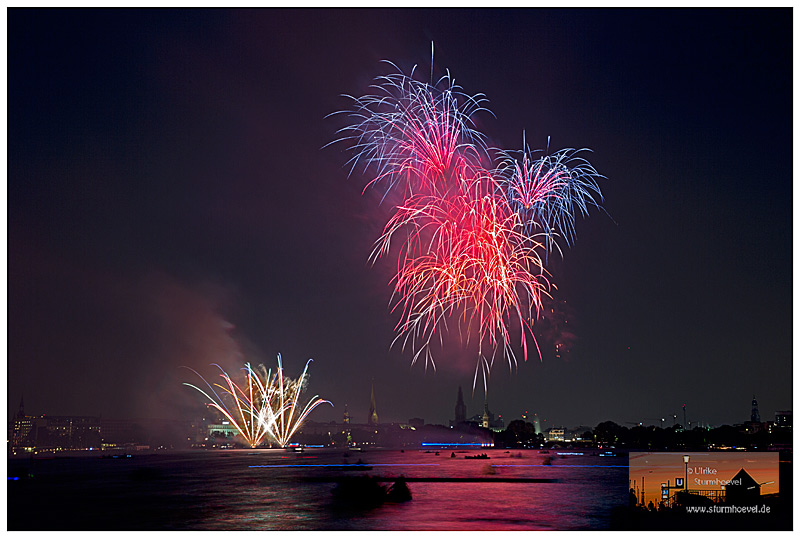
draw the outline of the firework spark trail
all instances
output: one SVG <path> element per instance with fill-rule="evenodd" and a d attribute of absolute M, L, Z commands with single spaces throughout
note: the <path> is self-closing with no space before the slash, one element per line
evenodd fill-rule
<path fill-rule="evenodd" d="M 283 377 L 282 357 L 278 354 L 278 367 L 274 375 L 263 366 L 260 366 L 261 375 L 247 363 L 243 369 L 246 385 L 238 386 L 218 364 L 224 384 L 215 383 L 213 386 L 198 373 L 193 370 L 206 384 L 213 396 L 196 386 L 189 383 L 183 384 L 197 390 L 209 400 L 208 406 L 217 410 L 233 425 L 248 445 L 253 448 L 261 444 L 266 437 L 276 442 L 279 446 L 285 447 L 312 410 L 323 403 L 331 403 L 314 395 L 300 412 L 300 396 L 306 386 L 308 368 L 311 358 L 306 364 L 302 374 L 297 380 Z M 216 391 L 214 387 L 221 389 L 223 397 Z"/>
<path fill-rule="evenodd" d="M 533 233 L 536 229 L 545 234 L 549 251 L 554 246 L 556 237 L 562 237 L 568 246 L 574 241 L 575 233 L 574 228 L 576 213 L 587 216 L 590 207 L 598 207 L 602 197 L 597 180 L 602 177 L 587 160 L 579 156 L 582 150 L 565 149 L 535 158 L 532 152 L 528 149 L 518 152 L 501 151 L 501 165 L 493 172 L 499 183 L 499 194 L 505 197 L 520 215 L 523 221 L 526 233 Z M 514 153 L 521 154 L 521 161 L 514 157 Z"/>
<path fill-rule="evenodd" d="M 265 400 L 259 397 L 264 395 L 265 389 L 257 375 L 248 362 L 243 369 L 249 391 L 244 390 L 236 384 L 226 372 L 218 365 L 214 365 L 222 372 L 220 376 L 224 381 L 224 385 L 215 382 L 213 386 L 198 373 L 192 369 L 206 384 L 214 396 L 213 397 L 198 387 L 189 383 L 183 384 L 197 390 L 205 396 L 211 402 L 206 405 L 219 411 L 236 429 L 245 441 L 252 447 L 258 446 L 269 432 L 265 422 Z M 258 390 L 254 396 L 253 392 L 253 383 L 257 385 Z M 221 389 L 224 396 L 218 394 L 214 387 Z M 233 411 L 228 408 L 230 404 Z M 267 374 L 264 379 L 269 379 Z"/>
<path fill-rule="evenodd" d="M 430 247 L 423 255 L 418 252 L 418 238 L 407 242 L 395 280 L 396 292 L 400 298 L 394 308 L 402 307 L 400 333 L 429 343 L 438 321 L 457 311 L 461 313 L 460 323 L 468 333 L 473 324 L 477 325 L 479 346 L 486 340 L 492 348 L 510 349 L 510 336 L 506 328 L 509 316 L 514 315 L 522 327 L 530 332 L 527 320 L 532 317 L 530 310 L 540 310 L 542 292 L 546 293 L 549 286 L 537 250 L 542 245 L 519 233 L 518 216 L 507 207 L 502 199 L 489 196 L 473 198 L 464 195 L 443 200 L 433 200 L 426 206 L 400 209 L 394 217 L 407 222 L 423 221 L 418 224 L 419 228 L 435 229 Z M 523 337 L 521 344 L 527 357 L 526 343 Z M 403 215 L 403 210 L 414 214 L 410 216 Z"/>
<path fill-rule="evenodd" d="M 386 193 L 400 183 L 405 194 L 447 183 L 449 171 L 466 161 L 477 164 L 488 156 L 484 136 L 474 128 L 472 116 L 479 111 L 486 110 L 482 105 L 486 100 L 481 94 L 470 96 L 464 93 L 448 74 L 434 84 L 423 83 L 401 73 L 378 77 L 373 87 L 379 94 L 352 98 L 354 111 L 349 114 L 354 123 L 341 130 L 343 137 L 335 142 L 349 139 L 354 143 L 350 148 L 354 154 L 350 161 L 354 169 L 360 161 L 367 167 L 374 167 L 377 172 L 366 188 L 386 183 Z"/>
<path fill-rule="evenodd" d="M 296 380 L 284 377 L 281 357 L 279 353 L 278 358 L 278 368 L 269 387 L 273 389 L 268 400 L 272 404 L 266 406 L 267 416 L 265 423 L 270 434 L 281 447 L 285 447 L 289 441 L 312 411 L 318 406 L 324 403 L 332 404 L 328 401 L 321 399 L 315 394 L 300 412 L 299 398 L 307 383 L 307 372 L 311 359 L 308 360 L 300 377 Z"/>
<path fill-rule="evenodd" d="M 377 94 L 353 98 L 352 124 L 343 128 L 339 141 L 351 142 L 351 172 L 360 164 L 372 175 L 365 188 L 376 187 L 384 191 L 383 199 L 394 190 L 401 198 L 369 257 L 373 262 L 389 253 L 393 244 L 399 244 L 397 272 L 393 279 L 392 311 L 400 313 L 393 344 L 411 345 L 414 363 L 422 357 L 435 368 L 430 346 L 453 321 L 468 344 L 472 337 L 477 341 L 479 359 L 475 380 L 482 369 L 485 380 L 497 354 L 504 356 L 511 367 L 517 363 L 511 333 L 518 328 L 524 360 L 528 360 L 528 338 L 538 347 L 532 328 L 551 287 L 543 262 L 554 248 L 561 253 L 557 240 L 561 237 L 568 247 L 575 238 L 575 213 L 585 215 L 602 200 L 597 180 L 603 177 L 574 149 L 565 149 L 536 157 L 528 148 L 515 152 L 487 148 L 485 136 L 474 127 L 473 115 L 486 110 L 484 94 L 467 95 L 448 74 L 434 83 L 420 82 L 388 62 L 399 72 L 375 78 Z"/>

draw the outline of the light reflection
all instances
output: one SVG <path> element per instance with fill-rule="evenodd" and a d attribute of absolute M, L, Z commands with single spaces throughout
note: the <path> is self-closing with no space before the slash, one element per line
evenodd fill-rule
<path fill-rule="evenodd" d="M 626 465 L 543 465 L 541 464 L 537 465 L 529 464 L 531 465 L 505 464 L 498 465 L 492 465 L 492 467 L 547 467 L 551 469 L 554 467 L 609 467 L 614 468 L 623 467 L 627 469 L 629 467 Z"/>
<path fill-rule="evenodd" d="M 391 467 L 398 466 L 402 467 L 437 466 L 440 464 L 431 463 L 427 464 L 372 464 L 365 463 L 361 464 L 349 464 L 345 463 L 343 464 L 306 464 L 284 465 L 250 465 L 249 468 L 283 468 L 306 467 L 346 467 L 350 468 L 371 467 Z"/>

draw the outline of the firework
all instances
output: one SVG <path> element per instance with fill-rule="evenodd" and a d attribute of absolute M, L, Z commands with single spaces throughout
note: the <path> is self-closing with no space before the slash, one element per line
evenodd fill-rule
<path fill-rule="evenodd" d="M 499 196 L 504 197 L 519 214 L 526 234 L 541 232 L 545 236 L 549 252 L 556 243 L 556 238 L 562 237 L 568 246 L 574 241 L 575 233 L 574 228 L 576 213 L 586 216 L 591 206 L 600 207 L 597 199 L 603 200 L 597 180 L 602 177 L 588 161 L 579 156 L 582 150 L 564 149 L 537 157 L 528 148 L 518 152 L 500 151 L 501 163 L 493 173 L 499 184 Z M 515 153 L 521 158 L 514 158 Z"/>
<path fill-rule="evenodd" d="M 266 414 L 264 422 L 271 438 L 275 440 L 281 447 L 285 447 L 304 421 L 315 408 L 324 403 L 333 404 L 329 401 L 321 399 L 315 394 L 301 409 L 300 397 L 306 386 L 308 378 L 308 367 L 312 360 L 308 360 L 300 377 L 295 380 L 284 377 L 280 353 L 278 359 L 278 367 L 271 379 L 268 374 L 266 379 L 270 379 L 266 394 L 268 405 L 265 406 Z"/>
<path fill-rule="evenodd" d="M 309 415 L 319 404 L 332 402 L 321 399 L 315 394 L 301 409 L 300 397 L 307 384 L 309 359 L 300 377 L 296 380 L 285 377 L 283 373 L 282 360 L 279 353 L 278 358 L 278 367 L 274 374 L 262 365 L 256 371 L 248 362 L 242 370 L 244 374 L 244 381 L 240 386 L 218 365 L 223 383 L 209 384 L 199 373 L 195 372 L 206 384 L 211 394 L 190 383 L 183 384 L 197 390 L 209 400 L 208 406 L 220 412 L 238 432 L 249 446 L 255 448 L 267 439 L 284 447 Z"/>
<path fill-rule="evenodd" d="M 548 292 L 549 282 L 540 257 L 541 242 L 520 233 L 519 217 L 501 198 L 463 193 L 446 199 L 431 199 L 399 208 L 393 219 L 414 227 L 414 231 L 402 249 L 398 271 L 394 281 L 397 300 L 394 308 L 402 311 L 398 337 L 415 350 L 413 361 L 424 355 L 426 363 L 434 364 L 429 345 L 440 326 L 446 326 L 448 318 L 452 320 L 467 340 L 476 339 L 480 356 L 490 355 L 492 361 L 499 350 L 512 362 L 516 361 L 508 328 L 512 320 L 521 328 L 523 356 L 527 358 L 527 335 L 531 336 L 530 322 L 541 308 L 541 295 Z M 420 238 L 426 233 L 432 237 L 426 241 Z M 381 240 L 388 241 L 389 230 Z"/>
<path fill-rule="evenodd" d="M 562 252 L 557 240 L 562 239 L 568 247 L 574 240 L 576 214 L 585 215 L 602 200 L 597 180 L 602 177 L 576 150 L 568 149 L 538 154 L 527 149 L 515 152 L 486 147 L 486 137 L 476 129 L 474 115 L 486 110 L 484 94 L 467 95 L 448 74 L 434 82 L 424 82 L 399 72 L 376 78 L 376 94 L 352 98 L 351 124 L 342 129 L 340 141 L 348 141 L 353 155 L 348 163 L 352 171 L 360 164 L 369 175 L 365 189 L 372 187 L 397 194 L 391 199 L 399 199 L 370 256 L 372 261 L 389 254 L 393 244 L 399 244 L 397 272 L 393 279 L 392 311 L 400 314 L 395 341 L 411 347 L 414 362 L 424 357 L 425 364 L 434 366 L 431 344 L 454 325 L 465 341 L 476 340 L 479 359 L 476 374 L 483 368 L 484 380 L 497 355 L 505 356 L 511 367 L 517 363 L 512 332 L 518 331 L 523 357 L 527 360 L 530 340 L 538 350 L 532 327 L 542 310 L 542 300 L 552 288 L 544 265 L 552 249 Z"/>
<path fill-rule="evenodd" d="M 474 128 L 473 114 L 486 109 L 482 106 L 486 99 L 480 94 L 472 96 L 465 94 L 448 74 L 431 85 L 400 73 L 378 77 L 374 86 L 378 94 L 357 97 L 346 96 L 353 100 L 353 110 L 349 115 L 353 123 L 339 131 L 343 136 L 338 140 L 349 140 L 354 155 L 350 162 L 353 169 L 361 162 L 365 168 L 373 168 L 376 174 L 366 187 L 385 184 L 386 191 L 398 186 L 403 194 L 446 188 L 453 175 L 465 167 L 478 166 L 487 155 L 484 136 Z"/>

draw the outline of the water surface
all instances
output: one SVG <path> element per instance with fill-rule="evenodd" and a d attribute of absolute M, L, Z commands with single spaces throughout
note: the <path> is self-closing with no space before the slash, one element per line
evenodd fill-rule
<path fill-rule="evenodd" d="M 21 477 L 8 483 L 9 530 L 555 530 L 608 529 L 613 508 L 627 504 L 627 457 L 543 454 L 535 450 L 439 450 L 376 450 L 361 452 L 327 449 L 308 449 L 301 453 L 278 450 L 227 450 L 163 453 L 116 459 L 89 457 L 9 461 L 9 476 Z M 413 500 L 403 503 L 387 503 L 368 509 L 335 503 L 332 491 L 341 477 L 367 475 L 389 480 L 400 475 L 408 477 Z M 425 479 L 464 479 L 458 482 L 425 481 Z M 491 459 L 465 459 L 485 452 Z M 360 461 L 371 468 L 352 466 Z M 517 483 L 515 479 L 537 480 Z"/>

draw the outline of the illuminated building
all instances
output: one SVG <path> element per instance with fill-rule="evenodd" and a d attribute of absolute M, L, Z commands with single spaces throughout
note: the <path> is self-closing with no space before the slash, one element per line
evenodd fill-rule
<path fill-rule="evenodd" d="M 21 399 L 18 411 L 12 423 L 11 440 L 12 447 L 31 446 L 31 432 L 33 425 L 32 417 L 27 417 L 24 412 L 24 398 Z"/>
<path fill-rule="evenodd" d="M 99 417 L 87 416 L 49 416 L 46 422 L 46 440 L 41 440 L 41 430 L 38 434 L 40 438 L 36 440 L 38 444 L 70 448 L 80 448 L 99 447 L 101 440 L 101 426 Z"/>
<path fill-rule="evenodd" d="M 787 411 L 777 411 L 775 414 L 775 426 L 779 428 L 785 428 L 792 429 L 792 410 Z"/>
<path fill-rule="evenodd" d="M 472 422 L 484 428 L 490 429 L 494 431 L 502 431 L 504 428 L 504 421 L 499 414 L 495 420 L 495 415 L 489 410 L 487 401 L 485 399 L 484 406 L 484 411 L 482 415 L 476 415 L 470 418 L 467 422 Z"/>
<path fill-rule="evenodd" d="M 352 438 L 350 426 L 351 419 L 347 404 L 345 404 L 341 434 L 343 436 L 339 439 L 347 446 L 350 446 L 352 442 Z M 332 440 L 333 438 L 329 432 L 329 436 Z"/>
<path fill-rule="evenodd" d="M 232 424 L 228 421 L 224 420 L 219 424 L 209 424 L 207 428 L 208 428 L 208 438 L 217 437 L 233 437 L 239 434 L 238 429 Z"/>
<path fill-rule="evenodd" d="M 370 405 L 368 419 L 368 425 L 376 426 L 378 423 L 378 416 L 376 408 L 374 389 L 374 382 L 373 382 L 371 390 Z"/>
<path fill-rule="evenodd" d="M 15 447 L 34 447 L 40 449 L 76 449 L 101 448 L 101 426 L 99 417 L 87 416 L 56 416 L 26 417 L 21 408 L 18 418 L 14 421 L 12 441 Z"/>

